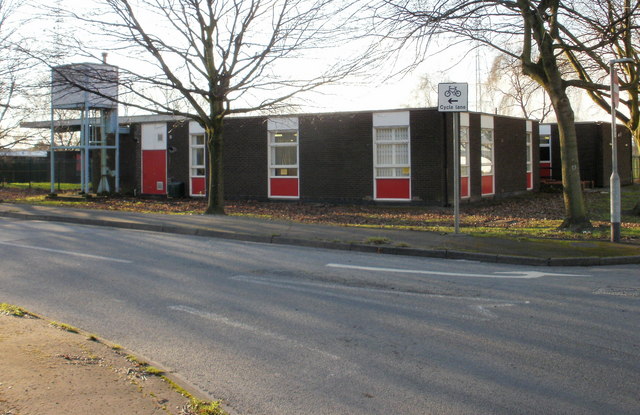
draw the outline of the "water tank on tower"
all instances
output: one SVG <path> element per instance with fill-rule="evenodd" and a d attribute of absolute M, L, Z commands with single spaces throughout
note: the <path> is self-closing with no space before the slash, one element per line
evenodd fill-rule
<path fill-rule="evenodd" d="M 57 109 L 81 109 L 90 108 L 109 109 L 117 107 L 118 89 L 118 68 L 112 65 L 87 63 L 72 64 L 59 66 L 52 68 L 52 106 Z"/>

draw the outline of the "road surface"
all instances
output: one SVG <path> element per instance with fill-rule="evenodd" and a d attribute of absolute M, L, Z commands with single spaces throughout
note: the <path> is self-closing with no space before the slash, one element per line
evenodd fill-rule
<path fill-rule="evenodd" d="M 281 246 L 54 223 L 0 219 L 0 299 L 98 334 L 170 369 L 212 397 L 224 400 L 233 412 L 248 414 L 631 414 L 640 414 L 640 275 L 637 265 L 582 268 L 550 268 L 390 256 Z"/>

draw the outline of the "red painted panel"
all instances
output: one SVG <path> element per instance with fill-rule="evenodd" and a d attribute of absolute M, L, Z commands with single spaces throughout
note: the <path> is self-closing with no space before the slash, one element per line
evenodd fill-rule
<path fill-rule="evenodd" d="M 376 179 L 376 197 L 379 199 L 410 199 L 410 179 Z"/>
<path fill-rule="evenodd" d="M 203 177 L 197 177 L 195 178 L 191 178 L 191 195 L 196 196 L 205 196 L 206 194 L 205 183 L 205 178 Z"/>
<path fill-rule="evenodd" d="M 552 172 L 551 163 L 546 162 L 548 163 L 540 163 L 540 177 L 546 179 L 550 179 L 552 176 Z"/>
<path fill-rule="evenodd" d="M 298 178 L 270 178 L 270 197 L 298 197 Z"/>
<path fill-rule="evenodd" d="M 166 194 L 166 150 L 142 150 L 142 194 Z"/>
<path fill-rule="evenodd" d="M 527 189 L 532 189 L 533 187 L 533 179 L 532 174 L 531 172 L 527 172 Z"/>
<path fill-rule="evenodd" d="M 460 196 L 464 198 L 465 197 L 469 197 L 469 178 L 467 177 L 461 177 L 460 188 Z"/>
<path fill-rule="evenodd" d="M 487 176 L 482 176 L 482 195 L 485 195 L 494 194 L 493 177 L 493 175 L 489 175 Z"/>

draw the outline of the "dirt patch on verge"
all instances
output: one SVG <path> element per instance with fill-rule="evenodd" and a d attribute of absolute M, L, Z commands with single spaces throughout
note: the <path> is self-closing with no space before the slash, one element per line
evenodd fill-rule
<path fill-rule="evenodd" d="M 62 414 L 66 415 L 163 414 L 189 415 L 197 413 L 190 409 L 190 399 L 177 392 L 161 377 L 149 375 L 140 364 L 127 359 L 125 352 L 82 334 L 73 333 L 54 327 L 43 319 L 28 316 L 21 318 L 0 313 L 0 415 L 19 415 Z"/>

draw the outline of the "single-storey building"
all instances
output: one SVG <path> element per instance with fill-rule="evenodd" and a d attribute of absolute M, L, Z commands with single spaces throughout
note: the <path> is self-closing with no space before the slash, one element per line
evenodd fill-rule
<path fill-rule="evenodd" d="M 263 116 L 228 117 L 224 122 L 224 180 L 225 198 L 253 200 L 292 200 L 341 203 L 374 203 L 448 205 L 453 199 L 453 114 L 439 112 L 434 108 Z M 120 184 L 123 192 L 145 195 L 176 196 L 183 192 L 185 196 L 198 197 L 206 195 L 206 142 L 203 128 L 195 122 L 171 116 L 150 115 L 121 117 L 119 142 L 120 156 Z M 461 197 L 472 202 L 487 197 L 499 197 L 538 190 L 539 184 L 538 122 L 518 118 L 478 113 L 460 113 Z"/>
<path fill-rule="evenodd" d="M 611 146 L 611 124 L 604 122 L 576 122 L 576 128 L 581 180 L 589 183 L 596 187 L 608 187 L 611 174 L 612 159 Z M 540 124 L 540 178 L 544 180 L 561 181 L 562 176 L 558 124 Z M 632 158 L 633 150 L 631 133 L 624 126 L 618 125 L 616 129 L 617 139 L 618 171 L 622 185 L 633 184 Z"/>

